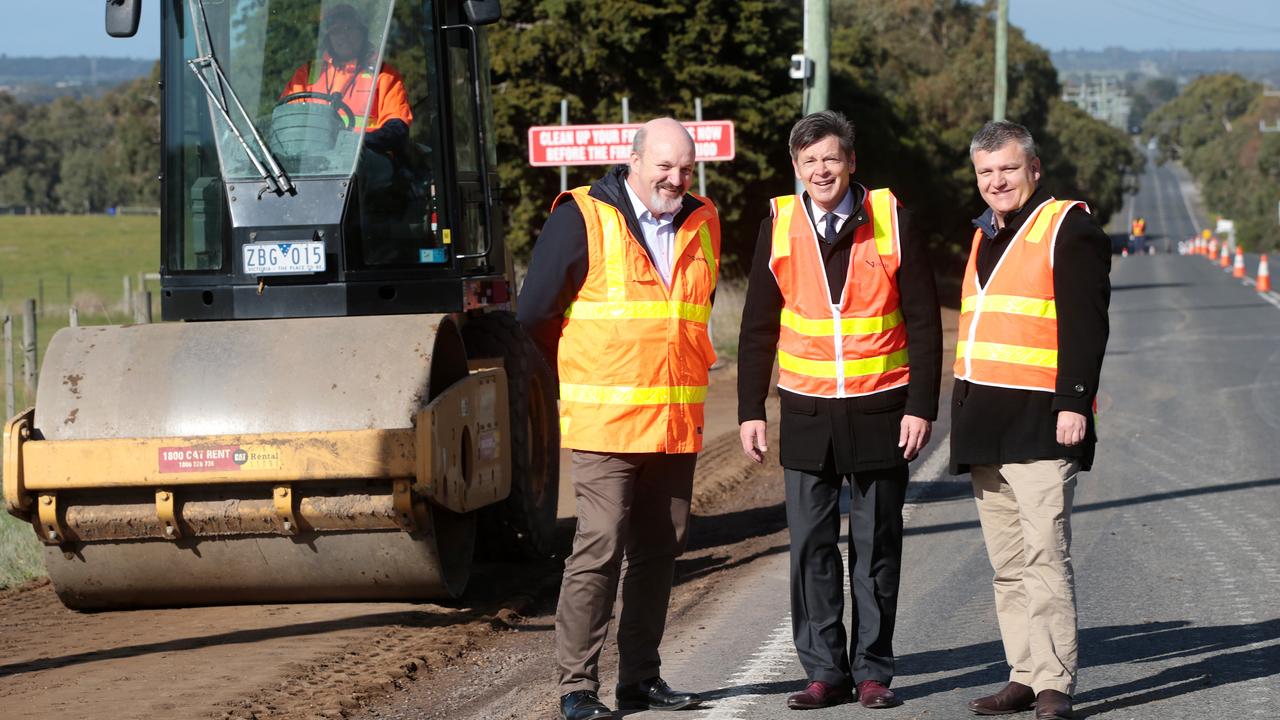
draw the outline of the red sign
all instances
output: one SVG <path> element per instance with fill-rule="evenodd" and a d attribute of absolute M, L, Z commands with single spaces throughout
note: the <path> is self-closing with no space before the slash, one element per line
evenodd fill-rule
<path fill-rule="evenodd" d="M 564 166 L 614 164 L 626 162 L 630 156 L 632 143 L 638 124 L 535 126 L 528 129 L 529 161 L 532 166 Z M 695 142 L 696 161 L 729 161 L 735 157 L 734 127 L 732 121 L 696 121 L 683 123 Z"/>
<path fill-rule="evenodd" d="M 239 470 L 247 458 L 247 453 L 237 446 L 208 446 L 206 447 L 163 447 L 159 449 L 159 471 L 164 473 Z"/>

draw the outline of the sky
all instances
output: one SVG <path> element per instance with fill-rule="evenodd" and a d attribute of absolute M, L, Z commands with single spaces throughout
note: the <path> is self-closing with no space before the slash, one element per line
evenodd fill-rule
<path fill-rule="evenodd" d="M 1113 46 L 1135 49 L 1280 49 L 1280 0 L 1067 0 L 1010 0 L 1010 22 L 1022 28 L 1029 39 L 1051 50 L 1076 49 L 1097 50 Z M 158 0 L 143 0 L 142 28 L 134 39 L 107 38 L 104 29 L 104 9 L 102 0 L 24 0 L 17 9 L 17 0 L 3 0 L 8 20 L 0 26 L 0 53 L 16 56 L 94 55 L 148 59 L 158 57 Z"/>

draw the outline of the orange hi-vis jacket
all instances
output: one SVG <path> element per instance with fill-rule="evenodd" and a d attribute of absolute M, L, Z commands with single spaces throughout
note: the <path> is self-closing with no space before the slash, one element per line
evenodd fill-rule
<path fill-rule="evenodd" d="M 1084 202 L 1050 199 L 1037 207 L 1008 245 L 984 286 L 978 285 L 976 265 L 982 231 L 976 229 L 962 285 L 962 297 L 954 374 L 956 378 L 984 385 L 1055 393 L 1058 362 L 1058 340 L 1053 268 L 1054 249 L 1059 228 L 1067 212 L 1077 205 L 1089 212 Z"/>
<path fill-rule="evenodd" d="M 909 377 L 908 346 L 895 276 L 901 260 L 897 215 L 898 202 L 889 189 L 875 189 L 865 194 L 864 209 L 871 221 L 858 227 L 853 238 L 848 274 L 839 304 L 833 304 L 817 235 L 800 196 L 782 196 L 771 200 L 773 221 L 770 267 L 783 297 L 778 348 L 779 388 L 804 395 L 832 398 L 868 395 L 907 385 Z"/>
<path fill-rule="evenodd" d="M 596 452 L 637 453 L 691 453 L 701 450 L 709 368 L 716 358 L 708 333 L 712 294 L 716 284 L 720 249 L 719 219 L 714 205 L 706 198 L 693 196 L 703 203 L 676 228 L 674 257 L 669 288 L 618 209 L 589 195 L 589 187 L 580 187 L 558 196 L 552 208 L 571 196 L 583 216 L 588 242 L 588 272 L 581 289 L 565 312 L 558 349 L 561 439 L 563 447 Z"/>
<path fill-rule="evenodd" d="M 1145 233 L 1145 221 L 1141 219 L 1135 219 L 1132 224 L 1132 234 L 1136 236 L 1143 236 Z"/>
<path fill-rule="evenodd" d="M 312 92 L 330 95 L 338 93 L 355 114 L 353 130 L 363 128 L 368 131 L 376 130 L 389 120 L 398 119 L 410 126 L 413 119 L 402 77 L 394 67 L 383 64 L 376 75 L 370 66 L 352 61 L 339 67 L 326 52 L 320 62 L 308 62 L 296 70 L 280 96 L 302 92 Z M 299 100 L 303 102 L 320 102 L 317 100 Z"/>

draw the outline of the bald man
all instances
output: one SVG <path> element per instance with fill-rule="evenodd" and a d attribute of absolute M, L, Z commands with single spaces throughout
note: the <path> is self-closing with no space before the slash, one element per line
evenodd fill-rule
<path fill-rule="evenodd" d="M 622 710 L 680 710 L 698 703 L 698 695 L 673 690 L 661 677 L 659 652 L 677 557 L 685 546 L 696 454 L 701 449 L 708 370 L 715 359 L 707 329 L 719 261 L 719 220 L 712 202 L 688 192 L 695 159 L 692 138 L 679 122 L 663 117 L 644 124 L 635 135 L 629 163 L 616 167 L 594 184 L 559 194 L 535 246 L 518 305 L 519 318 L 559 376 L 561 444 L 572 451 L 572 477 L 577 505 L 577 526 L 572 552 L 566 562 L 555 620 L 561 717 L 565 720 L 589 720 L 613 716 L 599 697 L 599 658 L 619 590 L 617 703 Z"/>

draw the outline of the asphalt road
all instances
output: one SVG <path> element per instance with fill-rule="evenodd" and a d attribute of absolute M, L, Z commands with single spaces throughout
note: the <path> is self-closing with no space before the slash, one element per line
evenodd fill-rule
<path fill-rule="evenodd" d="M 1083 475 L 1077 489 L 1073 553 L 1079 593 L 1082 665 L 1076 698 L 1078 717 L 1143 718 L 1273 717 L 1280 698 L 1280 429 L 1280 306 L 1202 258 L 1162 254 L 1114 259 L 1111 337 L 1103 377 L 1099 449 L 1094 471 Z M 966 701 L 1000 687 L 1007 677 L 997 631 L 987 562 L 967 478 L 945 477 L 945 423 L 941 424 L 930 455 L 914 467 L 915 499 L 907 508 L 907 536 L 896 648 L 900 662 L 894 686 L 906 704 L 872 715 L 887 719 L 969 717 Z M 760 558 L 741 577 L 732 593 L 720 593 L 689 617 L 677 643 L 665 653 L 664 676 L 681 687 L 702 690 L 711 700 L 687 719 L 739 720 L 790 716 L 784 698 L 804 685 L 791 643 L 787 602 L 787 557 L 780 553 Z M 1194 197 L 1184 197 L 1177 168 L 1151 166 L 1135 205 L 1155 235 L 1188 238 L 1198 226 Z M 849 706 L 804 713 L 806 720 L 872 712 Z"/>

